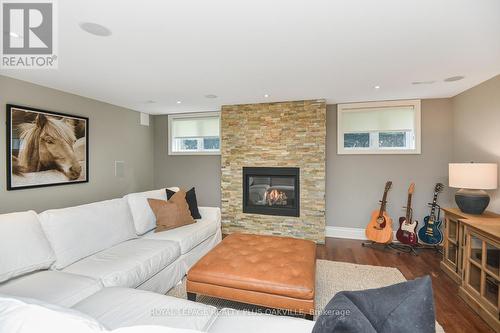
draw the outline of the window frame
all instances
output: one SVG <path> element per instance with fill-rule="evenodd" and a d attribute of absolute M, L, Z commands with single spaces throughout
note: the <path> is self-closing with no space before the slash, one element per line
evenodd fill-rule
<path fill-rule="evenodd" d="M 371 155 L 410 154 L 421 154 L 421 100 L 399 100 L 397 101 L 390 101 L 368 102 L 354 103 L 338 104 L 337 109 L 337 155 Z M 378 147 L 378 142 L 375 149 L 371 142 L 374 131 L 358 132 L 345 132 L 342 128 L 342 117 L 345 112 L 354 112 L 360 109 L 365 109 L 374 108 L 374 109 L 386 107 L 386 108 L 395 107 L 407 107 L 409 106 L 413 107 L 415 115 L 414 124 L 415 146 L 413 149 L 401 148 L 390 148 Z M 366 148 L 344 148 L 344 133 L 370 133 L 370 147 Z M 400 130 L 376 131 L 377 132 L 387 132 L 408 131 L 408 129 L 398 129 Z"/>
<path fill-rule="evenodd" d="M 215 111 L 211 112 L 186 113 L 172 114 L 168 114 L 168 132 L 167 137 L 168 155 L 220 155 L 221 153 L 220 144 L 221 146 L 221 115 L 220 111 Z M 219 150 L 204 150 L 182 151 L 174 151 L 173 147 L 174 141 L 172 129 L 172 124 L 174 119 L 197 118 L 204 118 L 208 117 L 219 117 Z M 192 138 L 195 139 L 202 139 L 203 137 L 198 138 Z"/>

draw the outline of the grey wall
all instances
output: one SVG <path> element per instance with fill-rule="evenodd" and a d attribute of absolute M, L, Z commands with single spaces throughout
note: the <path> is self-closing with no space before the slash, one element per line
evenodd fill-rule
<path fill-rule="evenodd" d="M 491 79 L 456 96 L 452 100 L 454 116 L 453 126 L 454 130 L 454 147 L 453 162 L 492 162 L 500 164 L 500 75 Z M 492 200 L 488 209 L 500 214 L 500 190 L 490 191 Z"/>
<path fill-rule="evenodd" d="M 435 182 L 447 183 L 447 166 L 452 157 L 452 112 L 450 99 L 422 100 L 422 155 L 337 155 L 336 106 L 330 104 L 327 109 L 327 185 L 326 189 L 327 225 L 358 228 L 365 227 L 368 222 L 371 211 L 377 208 L 386 180 L 393 180 L 394 186 L 389 197 L 388 212 L 396 219 L 405 212 L 401 207 L 406 204 L 408 186 L 411 181 L 416 182 L 416 191 L 414 199 L 415 217 L 421 220 L 428 212 L 427 204 L 431 199 Z M 155 116 L 155 160 L 154 165 L 155 173 L 155 187 L 180 185 L 185 187 L 196 186 L 201 204 L 220 206 L 220 156 L 169 156 L 167 150 L 167 116 Z M 450 195 L 446 193 L 441 196 L 441 204 L 448 206 Z"/>
<path fill-rule="evenodd" d="M 42 210 L 74 205 L 122 196 L 126 193 L 167 186 L 196 187 L 200 205 L 220 206 L 220 156 L 169 156 L 167 149 L 167 116 L 153 116 L 150 128 L 139 125 L 139 113 L 101 102 L 6 77 L 0 75 L 0 123 L 5 124 L 5 104 L 10 103 L 90 117 L 90 183 L 6 192 L 6 172 L 0 172 L 0 213 L 29 209 Z M 336 155 L 336 105 L 329 105 L 327 111 L 327 222 L 328 226 L 364 227 L 372 210 L 377 208 L 385 181 L 389 179 L 395 183 L 389 197 L 389 212 L 394 219 L 404 213 L 401 207 L 406 203 L 406 190 L 411 181 L 417 182 L 414 201 L 415 217 L 420 220 L 429 212 L 426 204 L 430 199 L 434 182 L 447 183 L 447 164 L 451 161 L 460 162 L 471 161 L 500 163 L 500 75 L 450 99 L 422 100 L 422 155 Z M 5 138 L 5 126 L 0 126 L 0 164 L 6 166 Z M 125 178 L 115 178 L 114 173 L 114 160 L 126 161 Z M 500 213 L 500 191 L 493 191 L 490 209 Z M 452 189 L 441 196 L 441 205 L 451 205 Z"/>
<path fill-rule="evenodd" d="M 154 178 L 155 188 L 174 186 L 179 186 L 188 189 L 195 186 L 199 205 L 204 206 L 220 206 L 221 200 L 221 184 L 220 180 L 221 164 L 219 155 L 192 156 L 172 155 L 168 155 L 168 116 L 164 115 L 160 116 L 154 116 Z"/>
<path fill-rule="evenodd" d="M 434 184 L 440 182 L 447 184 L 448 164 L 452 157 L 452 111 L 450 99 L 434 99 L 432 100 L 422 100 L 421 110 L 422 120 L 422 154 L 418 155 L 337 155 L 337 110 L 335 105 L 328 106 L 327 113 L 327 225 L 345 227 L 364 228 L 368 222 L 372 211 L 377 209 L 387 180 L 393 180 L 393 187 L 388 196 L 388 211 L 396 226 L 398 217 L 406 212 L 401 208 L 406 205 L 408 185 L 413 181 L 416 185 L 413 201 L 414 213 L 414 218 L 420 221 L 428 214 L 429 210 L 426 204 L 432 199 Z M 440 203 L 444 206 L 449 204 L 449 193 L 444 193 L 440 198 Z"/>
<path fill-rule="evenodd" d="M 0 213 L 33 209 L 39 211 L 51 208 L 64 207 L 118 197 L 130 192 L 146 190 L 153 187 L 153 127 L 147 127 L 139 125 L 140 113 L 75 95 L 13 79 L 4 76 L 0 76 L 0 141 L 0 162 L 2 166 L 0 174 Z M 5 171 L 6 159 L 5 131 L 6 113 L 5 107 L 7 103 L 15 104 L 66 113 L 89 117 L 90 183 L 11 191 L 6 191 L 6 175 Z M 125 160 L 125 178 L 118 178 L 114 176 L 114 160 Z"/>

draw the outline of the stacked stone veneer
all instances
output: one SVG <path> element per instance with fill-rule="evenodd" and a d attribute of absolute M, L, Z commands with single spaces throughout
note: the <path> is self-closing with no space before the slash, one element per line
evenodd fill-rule
<path fill-rule="evenodd" d="M 221 116 L 221 159 L 222 221 L 224 233 L 242 232 L 258 234 L 279 235 L 308 239 L 323 243 L 325 238 L 325 161 L 326 139 L 326 104 L 324 100 L 302 101 L 223 106 Z M 243 166 L 252 167 L 300 167 L 300 217 L 292 217 L 249 214 L 242 212 L 242 170 Z"/>

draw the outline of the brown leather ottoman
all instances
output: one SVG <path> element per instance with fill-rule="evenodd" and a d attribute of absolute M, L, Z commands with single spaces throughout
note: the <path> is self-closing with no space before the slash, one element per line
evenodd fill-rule
<path fill-rule="evenodd" d="M 285 237 L 265 236 L 235 233 L 228 236 L 190 269 L 187 275 L 187 285 L 188 299 L 195 300 L 197 294 L 199 294 L 273 308 L 288 310 L 304 314 L 311 319 L 314 311 L 315 279 L 316 247 L 315 242 Z"/>

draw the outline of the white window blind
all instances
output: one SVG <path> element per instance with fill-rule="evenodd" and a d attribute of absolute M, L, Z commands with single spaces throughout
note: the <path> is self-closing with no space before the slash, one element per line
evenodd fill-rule
<path fill-rule="evenodd" d="M 342 117 L 342 125 L 344 132 L 362 132 L 383 131 L 412 130 L 415 125 L 415 115 L 413 106 L 409 106 L 405 107 L 381 108 L 355 109 L 349 112 L 345 112 Z"/>
<path fill-rule="evenodd" d="M 172 119 L 172 136 L 175 138 L 183 138 L 206 137 L 219 137 L 220 121 L 219 116 L 204 117 L 200 116 L 195 118 L 194 117 L 184 118 L 176 118 Z"/>

